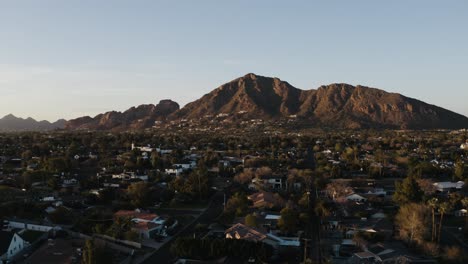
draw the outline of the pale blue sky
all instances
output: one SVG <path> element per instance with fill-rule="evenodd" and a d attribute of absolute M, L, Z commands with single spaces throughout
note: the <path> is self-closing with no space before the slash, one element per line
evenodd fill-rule
<path fill-rule="evenodd" d="M 250 72 L 261 75 L 278 77 L 299 88 L 308 89 L 335 82 L 366 85 L 400 93 L 468 115 L 468 1 L 415 1 L 303 1 L 243 0 L 229 1 L 211 0 L 174 1 L 34 0 L 26 1 L 16 0 L 0 1 L 0 117 L 9 113 L 24 117 L 54 120 L 61 117 L 71 118 L 113 110 L 124 110 L 132 106 L 147 103 L 155 103 L 168 97 L 183 105 L 198 98 L 225 82 Z"/>

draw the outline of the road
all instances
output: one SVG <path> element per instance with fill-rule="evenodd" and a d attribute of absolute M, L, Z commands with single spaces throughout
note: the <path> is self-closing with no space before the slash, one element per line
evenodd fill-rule
<path fill-rule="evenodd" d="M 141 264 L 150 264 L 171 263 L 175 260 L 175 256 L 172 255 L 170 251 L 171 246 L 175 240 L 179 237 L 189 236 L 193 234 L 197 224 L 209 224 L 222 213 L 223 209 L 223 204 L 224 200 L 223 196 L 223 192 L 219 191 L 214 194 L 211 202 L 208 207 L 197 219 L 182 230 L 174 236 L 171 240 L 167 242 L 160 248 L 156 251 L 148 258 Z"/>

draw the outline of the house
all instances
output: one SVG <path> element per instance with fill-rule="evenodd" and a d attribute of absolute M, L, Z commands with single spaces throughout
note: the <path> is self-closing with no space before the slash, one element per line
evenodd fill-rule
<path fill-rule="evenodd" d="M 20 252 L 28 247 L 29 243 L 21 237 L 18 233 L 14 232 L 4 231 L 0 231 L 0 264 L 8 263 Z"/>
<path fill-rule="evenodd" d="M 141 151 L 142 152 L 149 152 L 149 153 L 153 152 L 153 148 L 150 147 L 150 145 L 146 146 L 136 147 L 134 143 L 131 144 L 131 148 L 132 150 L 136 149 Z"/>
<path fill-rule="evenodd" d="M 459 217 L 464 217 L 468 215 L 468 210 L 466 209 L 462 209 L 454 211 L 454 216 Z"/>
<path fill-rule="evenodd" d="M 10 230 L 17 229 L 22 229 L 35 231 L 44 232 L 48 232 L 52 230 L 60 230 L 61 228 L 57 226 L 54 226 L 28 220 L 11 219 L 9 220 L 4 220 L 3 222 L 3 226 L 7 228 L 6 229 Z"/>
<path fill-rule="evenodd" d="M 345 197 L 345 198 L 347 201 L 360 202 L 365 202 L 367 199 L 364 197 L 358 194 L 354 193 L 352 194 L 351 194 Z"/>
<path fill-rule="evenodd" d="M 173 168 L 165 169 L 165 173 L 168 175 L 174 176 L 178 176 L 182 174 L 185 171 L 181 168 L 175 167 L 171 167 Z"/>
<path fill-rule="evenodd" d="M 248 196 L 248 199 L 253 202 L 253 207 L 258 209 L 262 209 L 267 208 L 267 209 L 276 208 L 281 208 L 285 206 L 286 202 L 278 195 L 276 195 L 270 192 L 261 191 Z"/>
<path fill-rule="evenodd" d="M 280 190 L 285 188 L 286 186 L 286 178 L 285 176 L 275 175 L 262 175 L 258 177 L 253 179 L 252 178 L 252 182 L 249 186 L 249 188 L 253 189 L 257 189 L 258 184 L 259 185 L 266 189 L 276 190 Z"/>
<path fill-rule="evenodd" d="M 123 210 L 117 211 L 114 215 L 114 219 L 121 218 L 129 218 L 135 224 L 131 229 L 138 233 L 140 238 L 150 238 L 156 235 L 161 235 L 166 236 L 165 230 L 166 230 L 165 224 L 167 220 L 155 214 L 141 211 L 139 208 L 135 210 Z"/>
<path fill-rule="evenodd" d="M 195 161 L 191 161 L 193 162 L 182 164 L 173 164 L 171 168 L 167 169 L 165 169 L 165 173 L 169 175 L 178 176 L 183 173 L 189 170 L 197 168 L 196 167 L 196 163 Z"/>
<path fill-rule="evenodd" d="M 256 242 L 261 242 L 271 246 L 276 249 L 278 249 L 281 247 L 300 247 L 300 242 L 298 238 L 287 238 L 279 237 L 271 233 L 268 233 L 262 230 L 250 227 L 240 223 L 239 222 L 225 231 L 225 237 L 228 239 L 241 239 Z"/>
<path fill-rule="evenodd" d="M 64 179 L 62 185 L 62 187 L 66 188 L 69 187 L 73 187 L 77 186 L 79 182 L 77 182 L 79 181 L 73 178 L 70 179 Z"/>
<path fill-rule="evenodd" d="M 144 181 L 148 181 L 148 175 L 138 175 L 134 172 L 125 172 L 118 174 L 114 174 L 112 175 L 112 179 L 130 180 L 136 179 Z"/>
<path fill-rule="evenodd" d="M 462 189 L 464 185 L 464 183 L 463 181 L 459 181 L 457 182 L 437 182 L 433 184 L 437 190 L 437 191 L 441 192 L 445 192 L 450 190 L 453 189 Z"/>
<path fill-rule="evenodd" d="M 387 191 L 386 191 L 382 188 L 373 188 L 373 189 L 368 191 L 367 194 L 367 195 L 371 195 L 375 196 L 384 197 L 387 195 Z"/>

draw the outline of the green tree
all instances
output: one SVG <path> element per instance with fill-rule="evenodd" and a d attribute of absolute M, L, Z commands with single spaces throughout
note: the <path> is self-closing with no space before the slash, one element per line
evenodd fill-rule
<path fill-rule="evenodd" d="M 281 231 L 289 234 L 293 233 L 297 230 L 299 221 L 298 214 L 294 209 L 287 207 L 283 209 L 282 209 L 280 213 L 280 218 L 278 221 L 278 227 L 279 225 Z"/>
<path fill-rule="evenodd" d="M 422 200 L 424 193 L 419 186 L 417 182 L 413 177 L 410 176 L 406 178 L 401 182 L 396 182 L 395 186 L 396 190 L 393 196 L 393 200 L 397 203 L 401 205 L 412 202 L 418 202 L 422 201 Z"/>
<path fill-rule="evenodd" d="M 127 193 L 130 199 L 132 204 L 136 207 L 143 207 L 150 204 L 150 192 L 149 188 L 148 183 L 144 182 L 138 182 L 136 183 L 132 183 L 127 189 Z"/>
<path fill-rule="evenodd" d="M 245 224 L 248 226 L 253 227 L 257 227 L 258 223 L 257 222 L 257 217 L 253 214 L 248 214 L 245 218 Z"/>
<path fill-rule="evenodd" d="M 464 162 L 460 160 L 458 160 L 455 165 L 454 174 L 454 176 L 458 179 L 463 181 L 464 180 L 464 176 L 465 166 Z"/>

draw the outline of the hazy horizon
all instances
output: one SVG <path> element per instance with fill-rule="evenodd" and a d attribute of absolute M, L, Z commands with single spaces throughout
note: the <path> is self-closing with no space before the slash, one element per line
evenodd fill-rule
<path fill-rule="evenodd" d="M 406 1 L 378 2 L 372 1 L 311 3 L 307 1 L 284 2 L 280 1 L 240 1 L 224 3 L 217 1 L 186 1 L 174 2 L 152 1 L 31 1 L 0 2 L 0 30 L 2 37 L 0 44 L 0 118 L 11 113 L 18 117 L 54 121 L 61 118 L 70 119 L 86 115 L 93 116 L 111 110 L 122 111 L 141 104 L 155 104 L 164 99 L 171 99 L 182 105 L 197 99 L 224 83 L 250 72 L 260 75 L 279 78 L 301 89 L 314 89 L 330 83 L 345 83 L 368 86 L 402 94 L 468 116 L 468 76 L 465 72 L 468 68 L 468 2 L 464 1 Z"/>

